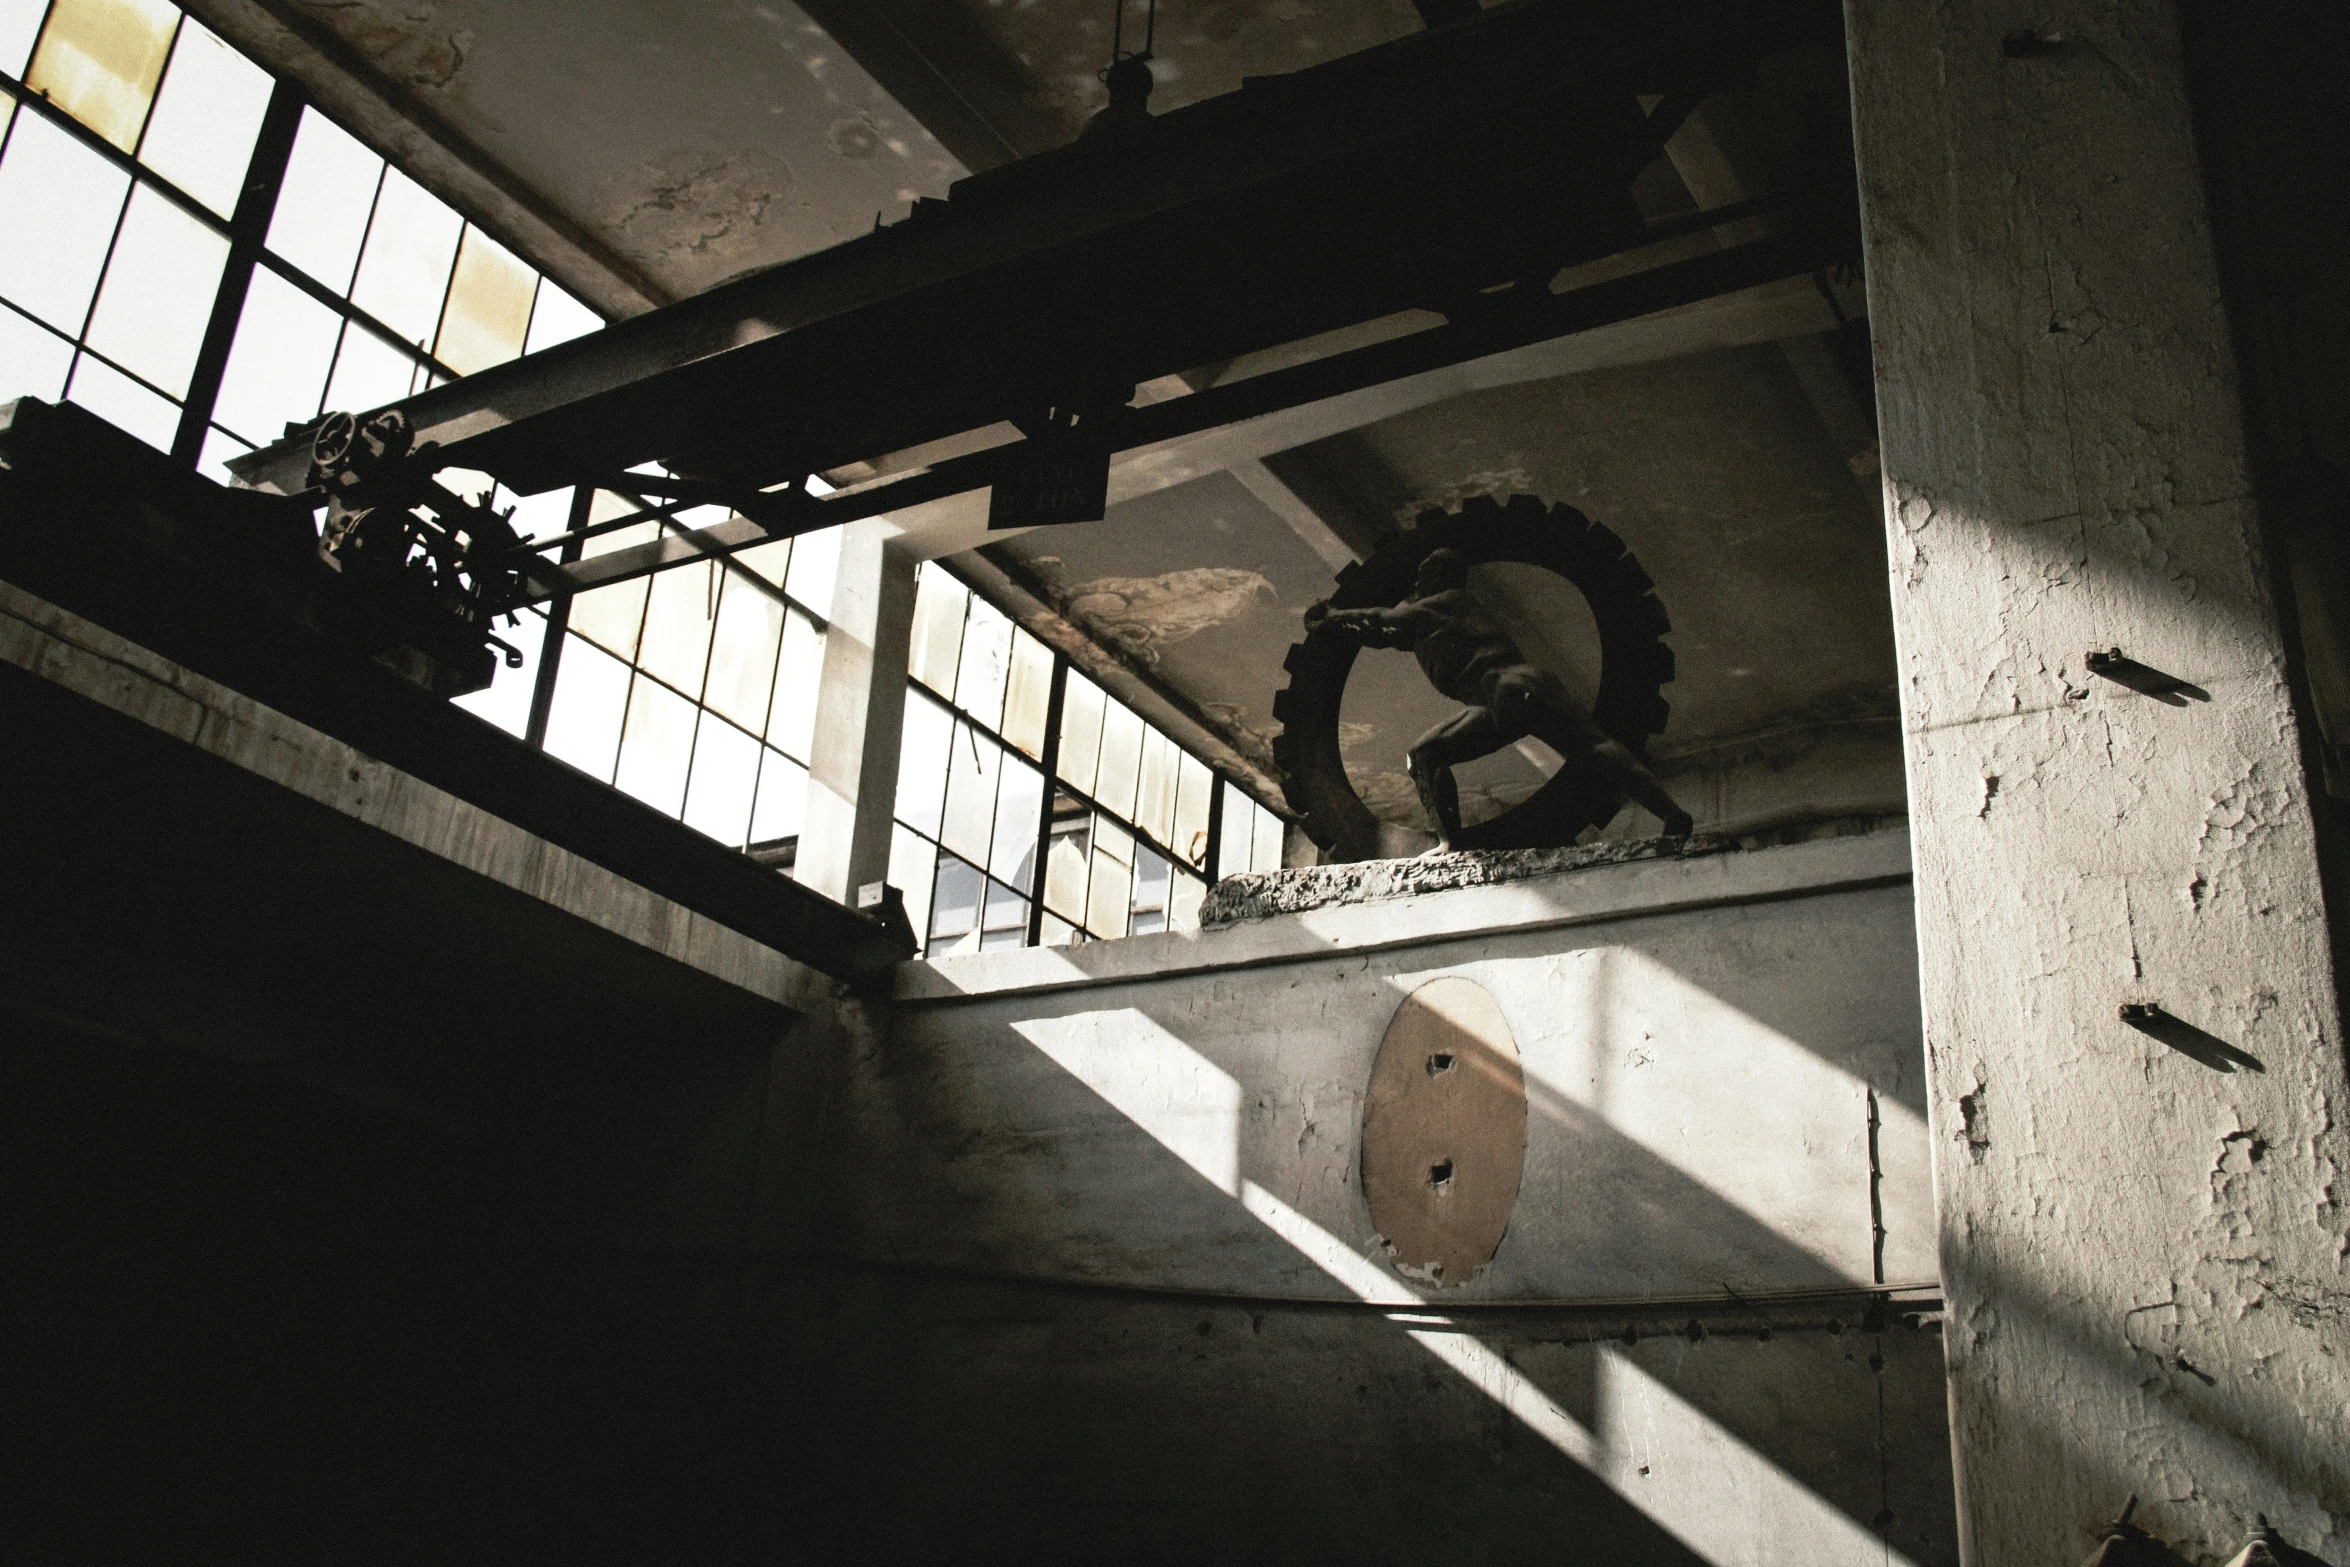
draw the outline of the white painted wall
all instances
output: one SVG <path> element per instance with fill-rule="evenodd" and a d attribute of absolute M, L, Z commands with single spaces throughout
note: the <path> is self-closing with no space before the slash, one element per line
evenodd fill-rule
<path fill-rule="evenodd" d="M 2336 1561 L 2350 1545 L 2350 1213 L 2342 1205 L 2344 1061 L 2303 765 L 2246 462 L 2242 416 L 2182 79 L 2176 9 L 2135 0 L 1919 5 L 1852 0 L 1848 14 L 1919 893 L 1918 916 L 1966 1560 L 1989 1567 L 2076 1563 L 2131 1493 L 2143 1499 L 2135 1520 L 2197 1561 L 2225 1559 L 2264 1513 L 2297 1546 Z M 2127 1002 L 2150 1002 L 2258 1059 L 2265 1071 L 2221 1075 L 2120 1023 Z M 2169 706 L 2086 673 L 2086 652 L 2113 646 L 2209 694 Z"/>
<path fill-rule="evenodd" d="M 1444 1326 L 1443 1309 L 1464 1301 L 1680 1299 L 1873 1283 L 1870 1098 L 1876 1098 L 1887 1280 L 1933 1287 L 1934 1250 L 1905 835 L 1896 831 L 1682 861 L 1646 861 L 1063 951 L 984 953 L 907 966 L 889 1019 L 859 1032 L 822 1154 L 805 1247 L 817 1256 L 989 1276 L 1420 1308 L 1422 1316 L 1362 1318 L 1354 1337 L 1279 1361 L 1278 1375 L 1306 1384 L 1339 1375 L 1367 1336 L 1412 1338 L 1436 1383 L 1469 1390 L 1709 1563 L 1887 1561 L 1876 1527 L 1881 1388 L 1866 1375 L 1815 1395 L 1866 1474 L 1865 1496 L 1807 1474 L 1787 1386 L 1827 1372 L 1760 1368 L 1772 1345 L 1749 1344 L 1702 1363 L 1585 1343 L 1568 1352 Z M 1522 1051 L 1530 1099 L 1526 1180 L 1508 1233 L 1487 1273 L 1458 1290 L 1415 1287 L 1386 1264 L 1359 1187 L 1361 1104 L 1381 1038 L 1405 994 L 1439 974 L 1473 977 L 1497 998 Z M 1950 1560 L 1939 1376 L 1900 1383 L 1891 1418 L 1911 1527 L 1890 1560 Z M 1384 1396 L 1359 1412 L 1406 1462 L 1431 1460 L 1412 1456 L 1417 1396 Z M 1154 1378 L 1101 1347 L 1031 1378 Z M 1014 1353 L 1013 1340 L 975 1331 L 958 1341 L 969 1366 Z M 1861 1365 L 1857 1334 L 1790 1350 Z M 1929 1331 L 1893 1351 L 1938 1357 Z M 925 1395 L 952 1400 L 963 1362 Z M 1204 1395 L 1242 1402 L 1245 1377 Z"/>

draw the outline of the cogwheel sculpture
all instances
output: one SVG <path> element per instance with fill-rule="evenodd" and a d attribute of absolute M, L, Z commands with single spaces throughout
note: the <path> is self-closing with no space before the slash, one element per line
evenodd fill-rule
<path fill-rule="evenodd" d="M 1613 532 L 1566 505 L 1517 494 L 1504 503 L 1482 497 L 1465 502 L 1459 513 L 1425 512 L 1414 529 L 1389 538 L 1366 560 L 1341 570 L 1332 598 L 1307 613 L 1307 637 L 1292 647 L 1284 664 L 1292 678 L 1273 706 L 1283 728 L 1274 745 L 1288 799 L 1314 841 L 1342 863 L 1379 855 L 1379 824 L 1345 775 L 1337 725 L 1345 684 L 1360 646 L 1410 647 L 1438 688 L 1469 707 L 1414 745 L 1410 763 L 1415 785 L 1450 849 L 1564 846 L 1635 799 L 1660 818 L 1669 837 L 1688 833 L 1690 818 L 1658 784 L 1641 759 L 1649 738 L 1663 731 L 1670 708 L 1660 691 L 1673 677 L 1673 655 L 1662 639 L 1671 626 L 1650 579 Z M 1586 716 L 1552 677 L 1531 666 L 1464 591 L 1470 565 L 1520 562 L 1554 571 L 1583 592 L 1598 626 L 1602 663 L 1598 696 Z M 1492 820 L 1463 828 L 1449 767 L 1534 734 L 1558 749 L 1566 764 L 1536 794 Z"/>

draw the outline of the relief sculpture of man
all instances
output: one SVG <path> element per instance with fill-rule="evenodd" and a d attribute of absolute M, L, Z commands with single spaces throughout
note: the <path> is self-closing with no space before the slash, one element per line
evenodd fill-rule
<path fill-rule="evenodd" d="M 1632 751 L 1603 732 L 1553 675 L 1531 663 L 1503 630 L 1484 613 L 1468 589 L 1469 559 L 1456 549 L 1438 548 L 1421 562 L 1413 593 L 1392 609 L 1333 610 L 1326 601 L 1313 605 L 1304 616 L 1309 634 L 1326 629 L 1367 646 L 1410 650 L 1437 691 L 1467 705 L 1466 710 L 1423 735 L 1408 752 L 1407 769 L 1446 849 L 1454 846 L 1463 831 L 1452 767 L 1493 753 L 1531 735 L 1556 750 L 1569 773 L 1601 779 L 1660 818 L 1666 837 L 1687 836 L 1693 821 Z"/>

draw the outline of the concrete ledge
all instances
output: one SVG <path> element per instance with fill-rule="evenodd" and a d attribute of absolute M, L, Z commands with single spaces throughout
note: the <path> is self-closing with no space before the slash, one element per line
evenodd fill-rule
<path fill-rule="evenodd" d="M 1697 856 L 1608 859 L 1493 883 L 1324 903 L 1303 912 L 1242 920 L 1213 929 L 1142 936 L 1069 948 L 1031 948 L 959 955 L 902 965 L 895 994 L 900 1003 L 925 1004 L 1010 994 L 1070 990 L 1241 968 L 1301 962 L 1435 942 L 1906 883 L 1911 873 L 1907 829 L 1888 830 L 1752 850 L 1710 848 Z M 1273 874 L 1312 878 L 1330 868 Z M 1374 879 L 1371 867 L 1346 867 Z"/>
<path fill-rule="evenodd" d="M 0 659 L 279 786 L 652 951 L 767 1000 L 802 1011 L 830 982 L 783 954 L 349 746 L 12 585 L 0 582 Z"/>

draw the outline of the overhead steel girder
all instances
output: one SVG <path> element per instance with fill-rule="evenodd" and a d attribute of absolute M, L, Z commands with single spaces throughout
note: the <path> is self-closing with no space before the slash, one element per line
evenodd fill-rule
<path fill-rule="evenodd" d="M 800 529 L 760 488 L 1009 420 L 1031 429 L 1052 410 L 1115 414 L 1138 383 L 1415 307 L 1472 321 L 1480 290 L 1542 281 L 1563 268 L 1646 240 L 1628 189 L 1666 128 L 1641 114 L 1636 95 L 1661 96 L 1664 111 L 1739 80 L 1762 55 L 1842 36 L 1834 0 L 1516 0 L 1459 23 L 1244 89 L 959 182 L 946 202 L 921 202 L 906 222 L 398 403 L 436 464 L 486 470 L 522 494 L 604 477 L 653 461 L 717 486 L 780 532 Z M 232 464 L 246 481 L 291 494 L 308 487 L 306 449 L 292 440 Z"/>

